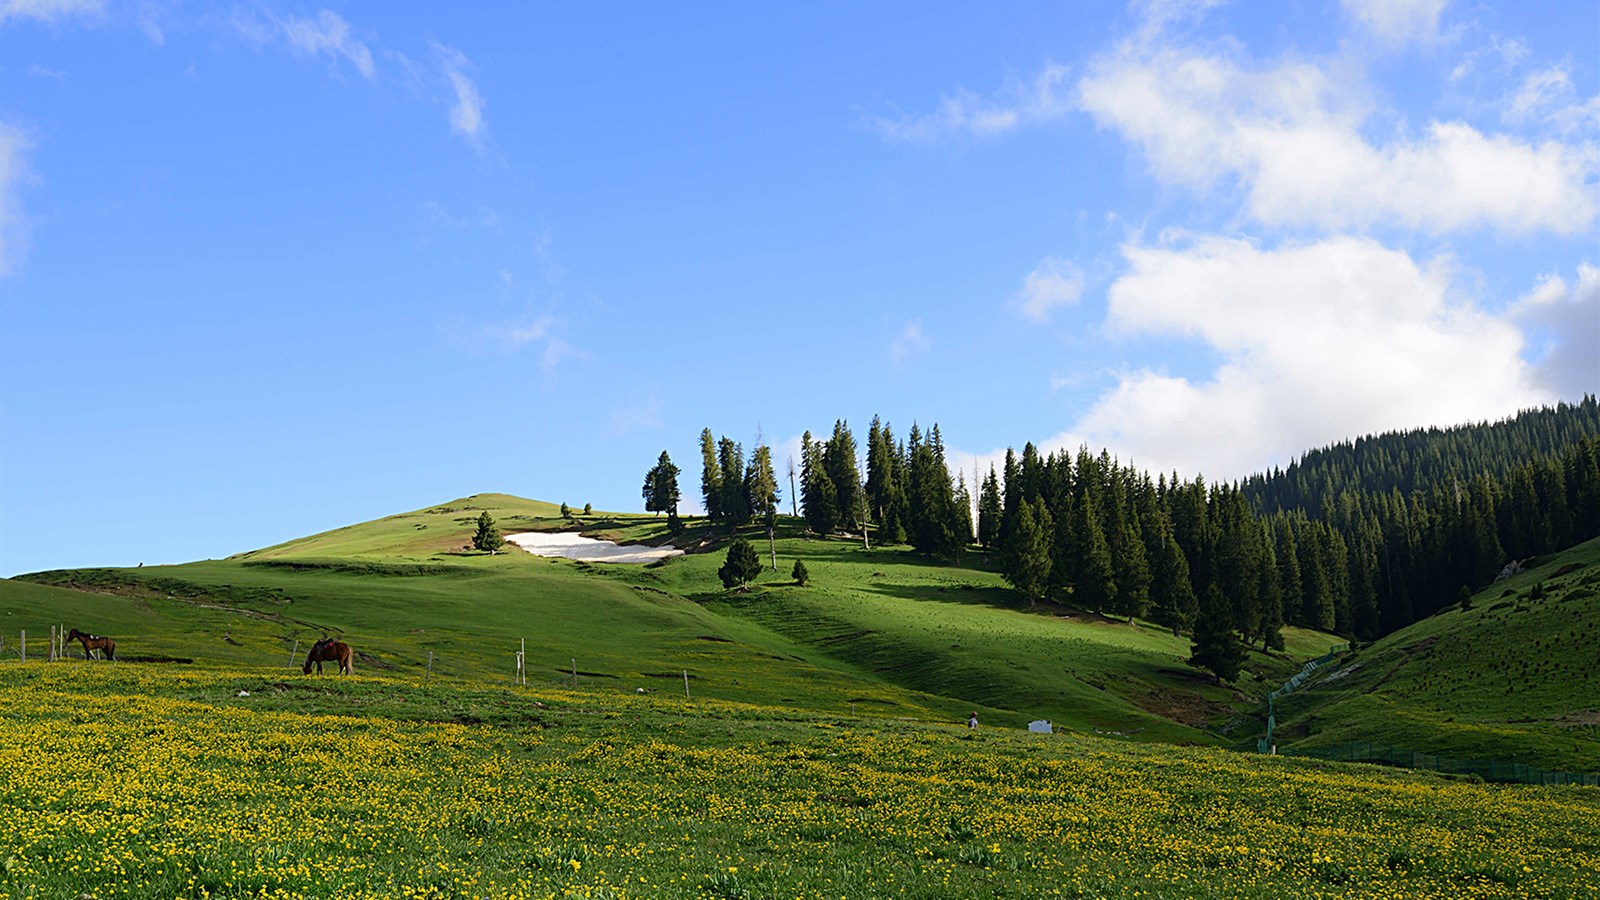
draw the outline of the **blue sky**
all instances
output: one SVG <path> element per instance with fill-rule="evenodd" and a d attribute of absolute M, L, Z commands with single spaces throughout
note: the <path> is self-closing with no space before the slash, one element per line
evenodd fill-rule
<path fill-rule="evenodd" d="M 666 6 L 575 4 L 310 4 L 0 0 L 0 573 L 214 557 L 483 490 L 637 510 L 643 473 L 666 448 L 697 486 L 699 430 L 772 443 L 781 470 L 801 434 L 846 417 L 862 440 L 875 412 L 904 432 L 936 421 L 963 471 L 1029 439 L 1049 448 L 1103 447 L 1141 467 L 1232 479 L 1361 432 L 1489 419 L 1600 389 L 1600 72 L 1600 5 L 1416 1 L 1017 3 L 992 12 L 889 4 Z"/>

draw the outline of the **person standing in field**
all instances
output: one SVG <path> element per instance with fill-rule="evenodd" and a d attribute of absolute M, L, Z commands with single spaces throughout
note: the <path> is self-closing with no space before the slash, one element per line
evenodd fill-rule
<path fill-rule="evenodd" d="M 967 721 L 967 727 L 970 729 L 976 729 L 978 726 L 978 717 L 976 711 L 969 712 L 969 717 Z"/>

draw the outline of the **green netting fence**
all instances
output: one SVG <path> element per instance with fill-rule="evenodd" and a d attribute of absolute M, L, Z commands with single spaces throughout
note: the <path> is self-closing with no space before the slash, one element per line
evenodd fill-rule
<path fill-rule="evenodd" d="M 1333 761 L 1371 762 L 1457 774 L 1477 775 L 1487 781 L 1545 785 L 1577 785 L 1600 786 L 1600 775 L 1549 770 L 1510 761 L 1455 758 L 1430 754 L 1410 749 L 1363 742 L 1347 742 L 1322 747 L 1286 749 L 1285 755 L 1303 756 Z"/>
<path fill-rule="evenodd" d="M 1267 695 L 1268 712 L 1266 737 L 1258 740 L 1258 753 L 1273 753 L 1273 735 L 1275 728 L 1275 715 L 1274 702 L 1276 698 L 1294 693 L 1304 686 L 1312 674 L 1340 654 L 1349 650 L 1349 643 L 1340 643 L 1332 646 L 1324 656 L 1307 662 L 1302 670 L 1281 686 Z"/>

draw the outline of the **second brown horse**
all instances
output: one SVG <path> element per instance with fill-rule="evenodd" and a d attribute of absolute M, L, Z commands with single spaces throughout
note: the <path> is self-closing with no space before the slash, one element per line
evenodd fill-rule
<path fill-rule="evenodd" d="M 340 674 L 351 674 L 352 651 L 348 645 L 340 641 L 332 639 L 324 639 L 315 643 L 309 652 L 303 667 L 303 673 L 309 675 L 314 664 L 319 675 L 322 673 L 322 661 L 336 661 L 339 666 Z"/>

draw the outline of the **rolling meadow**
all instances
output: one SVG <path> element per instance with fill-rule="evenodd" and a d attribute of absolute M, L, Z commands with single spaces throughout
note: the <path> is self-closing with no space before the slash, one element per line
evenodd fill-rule
<path fill-rule="evenodd" d="M 662 519 L 604 514 L 568 521 L 551 505 L 500 495 L 481 495 L 228 558 L 184 565 L 46 572 L 0 582 L 0 610 L 8 632 L 29 631 L 29 662 L 0 661 L 0 786 L 0 897 L 927 897 L 1581 897 L 1600 889 L 1600 794 L 1591 788 L 1484 784 L 1478 779 L 1228 751 L 1259 736 L 1261 696 L 1339 639 L 1291 627 L 1283 653 L 1252 651 L 1241 679 L 1223 688 L 1183 664 L 1189 641 L 1154 625 L 1017 600 L 976 554 L 954 565 L 780 526 L 773 545 L 780 565 L 741 590 L 723 590 L 714 576 L 721 552 L 692 553 L 649 568 L 466 550 L 473 519 L 486 509 L 510 531 L 572 528 L 625 541 L 660 542 Z M 51 623 L 115 634 L 120 662 L 46 661 Z M 347 639 L 357 652 L 353 677 L 302 676 L 299 656 L 324 633 Z M 526 643 L 527 685 L 513 682 L 513 653 Z M 806 587 L 782 575 L 796 558 L 812 571 Z M 691 529 L 680 542 L 715 551 L 710 534 Z M 1051 718 L 1056 734 L 1027 733 L 1024 723 Z"/>

